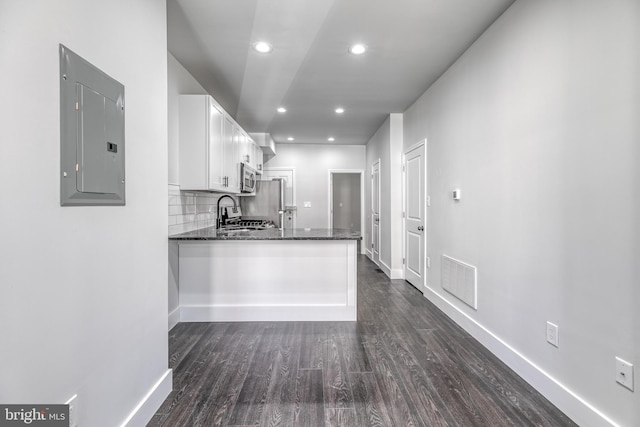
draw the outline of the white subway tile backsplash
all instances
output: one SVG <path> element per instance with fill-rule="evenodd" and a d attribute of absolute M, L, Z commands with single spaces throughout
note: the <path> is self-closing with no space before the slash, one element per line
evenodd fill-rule
<path fill-rule="evenodd" d="M 190 231 L 197 229 L 215 226 L 216 218 L 216 207 L 217 201 L 221 194 L 193 192 L 181 192 L 178 185 L 170 184 L 168 188 L 168 213 L 169 217 L 168 226 L 170 235 Z M 230 201 L 226 199 L 223 205 L 230 205 Z"/>
<path fill-rule="evenodd" d="M 176 216 L 177 220 L 177 224 L 186 224 L 190 222 L 190 220 L 189 215 L 180 215 Z"/>
<path fill-rule="evenodd" d="M 175 215 L 182 215 L 184 212 L 185 214 L 184 210 L 185 206 L 177 205 L 170 205 L 168 208 L 168 212 L 170 216 Z"/>
<path fill-rule="evenodd" d="M 170 226 L 169 229 L 169 234 L 177 234 L 189 231 L 191 231 L 196 228 L 190 228 L 188 225 L 184 224 L 177 224 L 179 225 Z"/>
<path fill-rule="evenodd" d="M 215 205 L 211 204 L 199 204 L 197 205 L 196 206 L 196 212 L 200 214 L 201 213 L 213 213 L 215 210 Z"/>

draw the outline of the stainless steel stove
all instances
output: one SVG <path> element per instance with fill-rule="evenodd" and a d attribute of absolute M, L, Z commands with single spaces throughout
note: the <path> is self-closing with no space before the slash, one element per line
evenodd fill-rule
<path fill-rule="evenodd" d="M 260 230 L 272 228 L 276 228 L 273 221 L 267 219 L 249 218 L 242 218 L 240 208 L 233 209 L 225 208 L 224 222 L 221 226 L 222 229 L 227 230 L 247 229 L 254 230 Z"/>
<path fill-rule="evenodd" d="M 223 228 L 228 230 L 239 229 L 245 229 L 260 230 L 264 229 L 275 228 L 275 224 L 269 220 L 243 219 L 237 220 L 232 220 L 226 223 Z"/>

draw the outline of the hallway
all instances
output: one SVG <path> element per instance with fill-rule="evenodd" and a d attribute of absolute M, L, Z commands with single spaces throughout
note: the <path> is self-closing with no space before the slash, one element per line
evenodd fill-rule
<path fill-rule="evenodd" d="M 367 258 L 358 257 L 358 322 L 179 323 L 170 333 L 170 366 L 174 371 L 174 389 L 148 425 L 153 426 L 279 426 L 526 426 L 570 426 L 574 423 L 426 300 L 420 292 L 402 280 L 390 280 Z"/>

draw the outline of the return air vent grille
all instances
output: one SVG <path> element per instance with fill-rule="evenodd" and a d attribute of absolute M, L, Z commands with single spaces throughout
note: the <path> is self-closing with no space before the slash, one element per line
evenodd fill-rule
<path fill-rule="evenodd" d="M 477 271 L 475 267 L 455 259 L 443 254 L 441 266 L 442 266 L 441 278 L 443 290 L 444 289 L 471 307 L 477 310 Z"/>

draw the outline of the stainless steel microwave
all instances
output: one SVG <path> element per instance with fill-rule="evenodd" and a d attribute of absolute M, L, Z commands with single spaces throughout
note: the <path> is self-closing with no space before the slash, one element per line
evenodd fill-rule
<path fill-rule="evenodd" d="M 241 192 L 247 193 L 251 193 L 255 192 L 256 186 L 256 181 L 257 177 L 256 174 L 256 170 L 247 164 L 243 162 L 241 165 Z"/>

